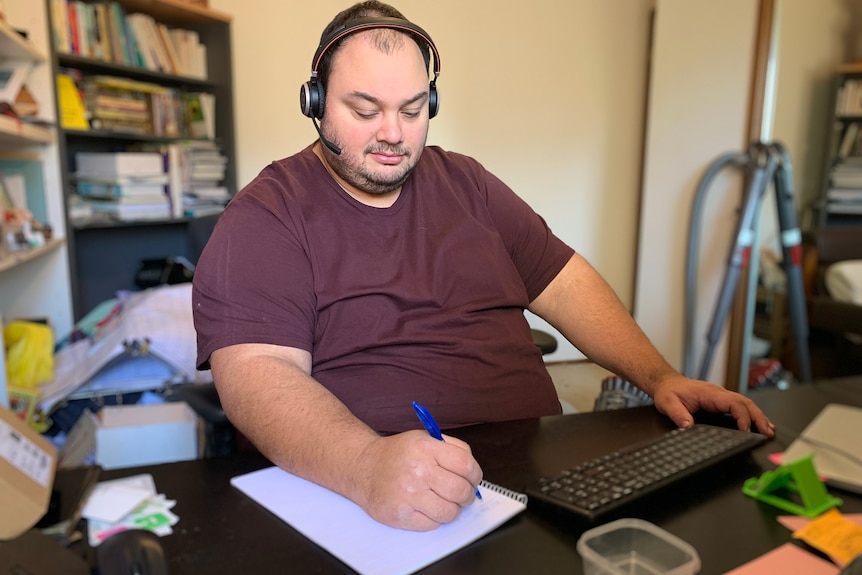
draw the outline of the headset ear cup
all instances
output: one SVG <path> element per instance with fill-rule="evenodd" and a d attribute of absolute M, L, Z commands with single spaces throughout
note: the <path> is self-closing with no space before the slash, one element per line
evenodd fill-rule
<path fill-rule="evenodd" d="M 315 116 L 318 120 L 322 119 L 324 115 L 325 107 L 325 89 L 323 85 L 319 83 L 315 83 L 314 85 L 316 89 L 316 105 L 314 110 Z"/>
<path fill-rule="evenodd" d="M 322 85 L 314 81 L 310 81 L 303 84 L 300 91 L 300 104 L 302 113 L 306 116 L 315 119 L 319 119 L 323 116 L 325 96 Z"/>
<path fill-rule="evenodd" d="M 436 83 L 432 81 L 429 87 L 429 119 L 434 118 L 438 114 L 439 110 L 439 101 Z"/>

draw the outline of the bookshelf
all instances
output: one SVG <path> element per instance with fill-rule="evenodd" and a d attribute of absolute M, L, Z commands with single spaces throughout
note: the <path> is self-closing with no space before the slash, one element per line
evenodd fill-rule
<path fill-rule="evenodd" d="M 824 148 L 823 175 L 821 190 L 813 209 L 815 227 L 862 227 L 862 63 L 848 63 L 838 67 L 835 73 L 832 105 L 830 109 L 828 138 Z"/>
<path fill-rule="evenodd" d="M 51 62 L 57 88 L 58 143 L 60 148 L 62 181 L 67 210 L 68 246 L 74 317 L 78 320 L 103 301 L 114 297 L 117 291 L 136 289 L 135 276 L 143 260 L 190 255 L 186 229 L 191 217 L 174 210 L 172 217 L 154 220 L 97 221 L 78 218 L 72 208 L 76 188 L 76 154 L 91 152 L 118 152 L 136 150 L 143 146 L 165 149 L 205 142 L 215 145 L 225 160 L 221 184 L 232 196 L 236 191 L 236 167 L 234 143 L 233 82 L 231 63 L 231 17 L 219 11 L 178 0 L 111 0 L 89 1 L 45 0 L 52 34 Z M 92 108 L 82 128 L 62 121 L 63 95 L 57 77 L 72 69 L 79 88 L 94 77 L 109 77 L 156 86 L 167 93 L 167 107 L 156 113 L 153 102 L 147 103 L 153 128 L 150 133 L 113 127 L 110 121 L 98 120 L 98 114 Z M 181 54 L 178 45 L 168 50 L 163 42 L 161 66 L 151 51 L 117 50 L 117 27 L 100 29 L 98 22 L 103 10 L 109 16 L 120 7 L 120 22 L 125 22 L 126 41 L 135 46 L 135 34 L 145 34 L 130 21 L 148 18 L 166 34 L 191 32 L 204 50 L 189 49 Z M 165 124 L 171 129 L 158 130 L 156 118 L 175 113 L 192 93 L 215 101 L 212 127 L 213 137 L 190 134 L 185 124 L 179 125 L 170 115 Z M 91 34 L 75 43 L 70 39 L 74 34 L 70 18 L 75 7 L 90 15 Z M 100 46 L 98 38 L 110 37 L 110 47 Z M 84 93 L 81 99 L 85 106 L 91 102 Z M 70 12 L 57 12 L 57 6 L 66 7 Z M 170 51 L 170 60 L 163 58 Z"/>
<path fill-rule="evenodd" d="M 56 333 L 66 333 L 71 326 L 64 232 L 60 194 L 57 182 L 57 141 L 54 123 L 50 77 L 49 44 L 46 36 L 45 16 L 41 5 L 23 0 L 8 0 L 5 4 L 5 20 L 0 18 L 0 62 L 26 63 L 29 67 L 23 80 L 37 104 L 39 122 L 24 121 L 6 114 L 0 115 L 0 159 L 5 177 L 14 179 L 23 178 L 27 206 L 37 221 L 50 223 L 54 230 L 53 238 L 40 246 L 12 249 L 5 236 L 0 241 L 0 329 L 4 322 L 21 318 L 43 318 L 48 320 Z M 4 354 L 0 352 L 0 405 L 9 406 Z M 3 344 L 3 334 L 0 330 L 0 351 Z"/>

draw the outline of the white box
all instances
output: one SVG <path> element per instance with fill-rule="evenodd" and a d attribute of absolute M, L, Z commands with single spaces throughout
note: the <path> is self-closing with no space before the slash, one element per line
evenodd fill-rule
<path fill-rule="evenodd" d="M 184 402 L 170 402 L 162 404 L 146 405 L 104 406 L 99 412 L 98 425 L 95 431 L 95 460 L 105 469 L 111 469 L 194 459 L 198 458 L 198 418 L 192 409 Z"/>
<path fill-rule="evenodd" d="M 133 177 L 150 176 L 165 173 L 164 157 L 160 154 L 152 152 L 82 153 L 75 154 L 76 166 L 76 176 L 80 178 L 103 179 L 112 179 L 121 176 Z"/>

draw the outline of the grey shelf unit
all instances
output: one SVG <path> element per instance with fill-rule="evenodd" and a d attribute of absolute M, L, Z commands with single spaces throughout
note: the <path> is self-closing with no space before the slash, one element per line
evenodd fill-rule
<path fill-rule="evenodd" d="M 117 0 L 128 13 L 141 12 L 170 27 L 179 27 L 195 31 L 207 48 L 207 80 L 169 74 L 60 52 L 52 42 L 51 58 L 54 78 L 60 70 L 71 68 L 86 74 L 110 75 L 167 86 L 190 92 L 208 92 L 215 96 L 215 139 L 227 160 L 224 182 L 232 195 L 237 189 L 230 17 L 222 13 L 178 0 Z M 143 260 L 180 256 L 189 258 L 190 248 L 186 231 L 190 218 L 174 218 L 157 221 L 138 221 L 80 225 L 69 219 L 67 210 L 68 247 L 74 320 L 79 320 L 100 303 L 115 296 L 118 290 L 136 290 L 135 276 Z M 70 130 L 59 126 L 58 139 L 64 196 L 67 200 L 74 187 L 71 175 L 76 171 L 75 154 L 79 152 L 108 152 L 121 151 L 136 143 L 166 143 L 189 139 L 138 135 L 100 130 Z M 55 29 L 51 17 L 51 0 L 47 0 L 50 30 Z M 56 117 L 60 117 L 58 101 Z"/>
<path fill-rule="evenodd" d="M 827 126 L 831 126 L 831 130 L 827 130 L 827 140 L 824 146 L 823 168 L 820 192 L 812 208 L 812 227 L 820 228 L 831 227 L 862 227 L 862 213 L 844 213 L 830 208 L 827 195 L 830 189 L 833 168 L 841 162 L 839 152 L 842 141 L 850 125 L 855 123 L 862 127 L 862 110 L 857 114 L 849 115 L 841 112 L 838 102 L 838 96 L 841 89 L 849 80 L 858 81 L 862 87 L 862 63 L 840 65 L 833 80 L 832 98 L 829 108 L 828 122 Z M 862 130 L 861 128 L 855 155 L 862 159 Z"/>

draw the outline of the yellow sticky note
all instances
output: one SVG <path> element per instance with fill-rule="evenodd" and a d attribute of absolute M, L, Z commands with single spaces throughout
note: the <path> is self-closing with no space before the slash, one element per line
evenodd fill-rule
<path fill-rule="evenodd" d="M 862 552 L 862 527 L 846 518 L 836 509 L 832 509 L 792 534 L 794 538 L 800 539 L 831 557 L 838 565 L 843 567 Z"/>

